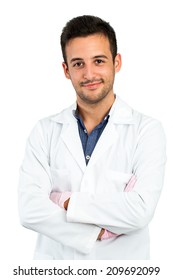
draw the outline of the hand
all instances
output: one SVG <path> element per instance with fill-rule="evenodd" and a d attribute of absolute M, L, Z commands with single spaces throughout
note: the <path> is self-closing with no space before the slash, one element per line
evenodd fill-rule
<path fill-rule="evenodd" d="M 50 198 L 54 203 L 58 205 L 62 208 L 67 210 L 69 201 L 69 199 L 72 193 L 67 191 L 68 192 L 53 192 L 50 194 Z"/>
<path fill-rule="evenodd" d="M 70 198 L 68 198 L 64 203 L 64 209 L 67 210 L 68 208 L 68 203 L 69 205 Z"/>
<path fill-rule="evenodd" d="M 97 240 L 101 240 L 103 233 L 104 235 L 105 229 L 102 228 L 97 238 Z"/>

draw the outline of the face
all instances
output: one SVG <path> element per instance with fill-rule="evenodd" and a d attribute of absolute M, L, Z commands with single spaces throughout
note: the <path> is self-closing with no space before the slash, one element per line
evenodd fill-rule
<path fill-rule="evenodd" d="M 114 61 L 113 60 L 111 52 L 108 38 L 103 35 L 98 34 L 94 34 L 86 37 L 78 37 L 70 40 L 66 46 L 66 50 L 67 64 L 63 63 L 64 72 L 66 77 L 71 80 L 72 83 L 77 95 L 77 102 L 83 102 L 89 104 L 95 104 L 99 102 L 113 94 L 113 88 L 115 73 L 119 71 L 121 66 L 121 58 L 119 54 L 116 57 Z"/>

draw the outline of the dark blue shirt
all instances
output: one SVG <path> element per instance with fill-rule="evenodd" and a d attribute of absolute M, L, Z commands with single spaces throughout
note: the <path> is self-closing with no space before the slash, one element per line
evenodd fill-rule
<path fill-rule="evenodd" d="M 87 165 L 91 157 L 93 151 L 97 143 L 97 142 L 101 135 L 108 122 L 109 116 L 108 114 L 101 123 L 94 128 L 90 134 L 87 133 L 87 130 L 83 122 L 81 117 L 75 111 L 75 116 L 77 120 L 78 124 L 78 128 L 81 141 L 85 158 L 86 163 Z"/>

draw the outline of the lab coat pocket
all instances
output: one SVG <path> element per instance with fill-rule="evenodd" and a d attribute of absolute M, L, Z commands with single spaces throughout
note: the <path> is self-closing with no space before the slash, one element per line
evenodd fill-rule
<path fill-rule="evenodd" d="M 106 175 L 108 191 L 110 192 L 113 191 L 113 192 L 115 191 L 119 192 L 126 191 L 128 184 L 134 176 L 132 173 L 125 173 L 112 170 L 108 170 Z M 132 188 L 133 187 L 130 187 L 130 191 Z"/>
<path fill-rule="evenodd" d="M 68 170 L 64 169 L 55 169 L 51 168 L 52 184 L 53 184 L 52 186 L 52 190 L 55 191 L 63 192 L 66 191 L 70 191 L 70 174 Z"/>

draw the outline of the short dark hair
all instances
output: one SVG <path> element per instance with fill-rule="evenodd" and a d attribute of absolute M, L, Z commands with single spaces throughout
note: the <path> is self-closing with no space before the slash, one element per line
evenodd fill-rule
<path fill-rule="evenodd" d="M 98 17 L 89 15 L 82 15 L 84 16 L 79 16 L 74 18 L 67 22 L 67 23 L 63 29 L 62 32 L 60 40 L 61 42 L 61 46 L 63 58 L 65 63 L 67 63 L 66 50 L 65 51 L 66 46 L 69 41 L 70 40 L 79 37 L 85 37 L 90 35 L 97 34 L 97 33 L 102 34 L 108 38 L 110 44 L 110 48 L 112 55 L 113 61 L 117 54 L 117 42 L 116 35 L 114 30 L 109 23 L 105 21 Z"/>

